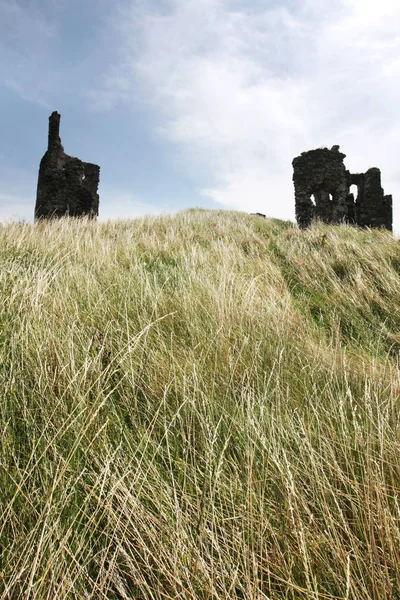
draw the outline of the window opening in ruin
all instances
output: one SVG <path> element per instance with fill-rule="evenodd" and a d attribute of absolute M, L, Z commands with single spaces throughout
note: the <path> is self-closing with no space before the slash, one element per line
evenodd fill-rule
<path fill-rule="evenodd" d="M 352 193 L 354 197 L 355 200 L 357 200 L 358 192 L 358 186 L 355 184 L 354 184 L 350 186 L 350 193 Z"/>
<path fill-rule="evenodd" d="M 329 194 L 329 199 L 332 203 L 333 199 L 333 195 L 331 194 Z"/>
<path fill-rule="evenodd" d="M 316 206 L 316 202 L 314 194 L 312 194 L 311 197 L 311 201 L 314 207 Z"/>

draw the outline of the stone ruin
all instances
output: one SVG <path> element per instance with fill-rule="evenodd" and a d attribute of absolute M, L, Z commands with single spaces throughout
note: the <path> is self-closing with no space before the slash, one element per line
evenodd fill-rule
<path fill-rule="evenodd" d="M 100 167 L 94 164 L 84 162 L 77 158 L 68 156 L 64 151 L 59 134 L 60 120 L 60 114 L 54 111 L 49 118 L 48 148 L 41 161 L 39 171 L 35 212 L 35 219 L 53 218 L 65 216 L 78 217 L 86 216 L 94 219 L 98 217 L 99 201 L 99 196 L 97 192 L 99 181 Z"/>
<path fill-rule="evenodd" d="M 385 228 L 392 231 L 392 195 L 384 195 L 384 191 L 381 185 L 381 171 L 377 168 L 371 168 L 364 173 L 352 174 L 346 168 L 343 162 L 346 155 L 339 151 L 339 146 L 334 146 L 330 149 L 324 148 L 304 152 L 293 160 L 296 220 L 301 228 L 309 226 L 314 218 L 330 224 L 336 224 L 345 222 L 363 227 L 378 228 Z M 357 187 L 357 198 L 350 192 L 350 187 L 354 183 Z"/>

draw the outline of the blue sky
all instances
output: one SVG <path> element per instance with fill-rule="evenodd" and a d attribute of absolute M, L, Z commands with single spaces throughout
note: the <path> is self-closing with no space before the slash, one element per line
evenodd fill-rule
<path fill-rule="evenodd" d="M 100 219 L 138 216 L 197 206 L 267 213 L 271 217 L 295 220 L 291 160 L 303 150 L 338 144 L 347 156 L 345 164 L 353 173 L 380 166 L 385 192 L 394 195 L 394 228 L 400 234 L 400 165 L 398 148 L 400 143 L 400 2 L 394 0 L 167 0 L 0 0 L 0 220 L 33 218 L 39 161 L 46 149 L 48 116 L 54 109 L 61 113 L 61 137 L 66 153 L 100 165 Z"/>

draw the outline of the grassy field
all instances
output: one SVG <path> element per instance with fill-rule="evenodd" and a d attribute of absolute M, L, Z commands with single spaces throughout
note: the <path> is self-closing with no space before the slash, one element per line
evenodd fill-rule
<path fill-rule="evenodd" d="M 0 599 L 221 600 L 301 599 L 386 600 L 400 599 L 400 243 L 389 232 L 319 224 L 300 232 L 294 224 L 232 212 L 191 210 L 175 215 L 105 223 L 64 220 L 34 224 L 0 224 Z"/>

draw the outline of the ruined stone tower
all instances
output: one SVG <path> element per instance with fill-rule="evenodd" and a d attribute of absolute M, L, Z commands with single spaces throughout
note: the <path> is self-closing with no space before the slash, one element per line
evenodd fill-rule
<path fill-rule="evenodd" d="M 346 155 L 339 151 L 339 146 L 333 146 L 331 150 L 324 148 L 304 152 L 293 160 L 296 216 L 297 222 L 301 228 L 307 227 L 315 218 L 331 224 L 346 222 L 365 227 L 382 227 L 392 231 L 392 195 L 384 195 L 384 191 L 381 185 L 381 174 L 379 169 L 373 167 L 363 174 L 351 174 L 346 168 L 343 162 Z M 354 183 L 357 187 L 358 191 L 356 200 L 350 192 L 350 187 Z"/>
<path fill-rule="evenodd" d="M 35 212 L 35 219 L 54 218 L 68 215 L 74 217 L 87 216 L 94 219 L 98 216 L 99 198 L 97 192 L 99 181 L 100 167 L 94 164 L 83 162 L 77 158 L 68 156 L 64 151 L 59 134 L 60 114 L 54 111 L 49 118 L 48 148 L 41 161 L 39 171 Z"/>

